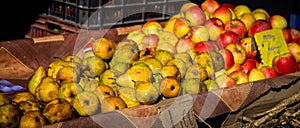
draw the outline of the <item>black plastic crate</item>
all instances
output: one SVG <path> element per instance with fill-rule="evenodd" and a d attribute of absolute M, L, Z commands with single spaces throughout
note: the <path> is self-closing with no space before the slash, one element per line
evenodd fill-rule
<path fill-rule="evenodd" d="M 53 17 L 69 23 L 72 23 L 80 27 L 89 28 L 110 27 L 131 24 L 135 24 L 145 22 L 150 19 L 167 20 L 172 15 L 178 13 L 182 5 L 189 1 L 183 0 L 54 0 L 45 15 Z"/>

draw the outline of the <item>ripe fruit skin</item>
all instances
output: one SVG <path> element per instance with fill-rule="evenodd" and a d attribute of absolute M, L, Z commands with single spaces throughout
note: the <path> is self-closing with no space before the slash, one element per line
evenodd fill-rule
<path fill-rule="evenodd" d="M 261 32 L 265 30 L 271 29 L 272 28 L 270 24 L 264 20 L 258 20 L 254 21 L 252 25 L 249 29 L 248 32 L 248 36 L 251 37 L 256 33 Z"/>
<path fill-rule="evenodd" d="M 224 33 L 221 33 L 218 40 L 222 47 L 224 48 L 229 44 L 238 44 L 240 43 L 240 39 L 238 35 L 234 32 L 229 30 L 226 31 L 222 32 Z"/>
<path fill-rule="evenodd" d="M 207 12 L 208 14 L 212 14 L 216 9 L 220 7 L 220 3 L 218 1 L 214 0 L 205 0 L 205 1 L 201 3 L 201 6 L 202 10 L 208 11 Z"/>
<path fill-rule="evenodd" d="M 184 16 L 185 18 L 188 22 L 190 26 L 195 26 L 202 25 L 204 24 L 206 20 L 206 16 L 202 9 L 201 10 L 200 6 L 193 6 L 191 7 L 186 11 Z"/>
<path fill-rule="evenodd" d="M 273 78 L 278 76 L 278 74 L 276 70 L 272 67 L 268 66 L 264 66 L 259 69 L 265 74 L 266 78 Z"/>
<path fill-rule="evenodd" d="M 265 74 L 260 70 L 255 68 L 253 70 L 252 68 L 249 72 L 248 77 L 249 82 L 257 81 L 266 79 L 266 78 Z"/>
<path fill-rule="evenodd" d="M 269 19 L 270 24 L 272 28 L 283 29 L 287 28 L 287 21 L 283 16 L 279 15 L 272 15 Z"/>
<path fill-rule="evenodd" d="M 295 72 L 296 62 L 295 58 L 289 53 L 285 53 L 287 54 L 278 55 L 280 56 L 275 56 L 273 59 L 273 66 L 276 71 L 281 75 L 287 74 L 290 73 Z"/>
<path fill-rule="evenodd" d="M 231 20 L 232 16 L 231 12 L 230 11 L 227 7 L 222 6 L 218 8 L 217 8 L 213 14 L 212 13 L 212 17 L 218 18 L 225 24 Z"/>
<path fill-rule="evenodd" d="M 230 30 L 234 32 L 239 35 L 240 38 L 243 38 L 247 32 L 247 30 L 245 24 L 239 19 L 234 19 L 232 20 L 231 20 L 225 24 L 225 30 Z"/>

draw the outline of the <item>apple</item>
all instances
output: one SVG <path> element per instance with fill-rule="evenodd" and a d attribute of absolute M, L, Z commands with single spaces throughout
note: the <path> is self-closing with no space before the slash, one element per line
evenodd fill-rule
<path fill-rule="evenodd" d="M 180 12 L 186 12 L 189 8 L 195 6 L 199 6 L 195 3 L 191 2 L 188 2 L 184 4 L 181 6 Z"/>
<path fill-rule="evenodd" d="M 228 30 L 227 31 L 225 30 L 224 32 L 220 34 L 219 39 L 217 40 L 219 43 L 223 48 L 227 46 L 229 44 L 236 44 L 240 43 L 240 38 L 235 32 Z"/>
<path fill-rule="evenodd" d="M 159 39 L 158 35 L 154 34 L 150 34 L 150 35 L 143 36 L 145 37 L 142 39 L 141 45 L 142 43 L 142 48 L 141 49 L 143 50 L 147 48 L 156 48 L 158 45 Z"/>
<path fill-rule="evenodd" d="M 215 48 L 217 47 L 213 46 L 214 45 L 208 42 L 198 42 L 200 43 L 196 43 L 194 47 L 194 48 L 197 52 L 199 54 L 204 52 L 215 51 L 216 49 Z"/>
<path fill-rule="evenodd" d="M 221 49 L 223 50 L 219 50 L 219 51 L 223 57 L 225 65 L 225 70 L 227 70 L 233 66 L 234 64 L 234 57 L 232 53 L 227 49 Z"/>
<path fill-rule="evenodd" d="M 202 25 L 204 24 L 206 20 L 206 16 L 202 9 L 201 10 L 200 6 L 194 6 L 190 7 L 187 11 L 185 11 L 184 17 L 188 22 L 190 26 L 195 26 Z"/>
<path fill-rule="evenodd" d="M 200 25 L 202 26 L 197 26 L 191 27 L 190 34 L 188 35 L 189 39 L 195 43 L 206 41 L 210 40 L 209 39 L 209 34 L 208 29 L 204 26 Z"/>
<path fill-rule="evenodd" d="M 176 22 L 175 20 L 173 32 L 177 37 L 181 38 L 187 35 L 190 31 L 190 26 L 188 24 L 186 19 L 182 18 L 177 18 Z"/>
<path fill-rule="evenodd" d="M 249 58 L 255 58 L 257 54 L 257 50 L 256 49 L 255 44 L 252 43 L 252 38 L 248 37 L 244 37 L 246 38 L 242 38 L 240 42 L 240 43 L 244 48 L 246 51 L 246 57 Z"/>
<path fill-rule="evenodd" d="M 233 43 L 229 44 L 224 48 L 227 49 L 232 52 L 232 53 L 234 57 L 234 62 L 235 64 L 239 64 L 240 65 L 244 63 L 246 59 L 246 52 L 243 46 L 242 45 L 237 43 L 238 44 L 234 44 Z"/>
<path fill-rule="evenodd" d="M 270 15 L 269 22 L 272 28 L 283 29 L 287 28 L 287 24 L 288 24 L 286 19 L 284 19 L 286 18 L 280 15 L 272 15 L 271 17 Z"/>
<path fill-rule="evenodd" d="M 185 52 L 189 50 L 194 48 L 195 44 L 196 43 L 192 42 L 189 38 L 180 38 L 177 42 L 175 46 L 177 53 Z"/>
<path fill-rule="evenodd" d="M 290 29 L 282 29 L 282 32 L 285 40 L 287 44 L 291 42 L 292 42 L 292 38 L 290 33 L 289 30 Z"/>
<path fill-rule="evenodd" d="M 256 59 L 246 59 L 246 61 L 240 66 L 242 66 L 244 71 L 248 74 L 249 71 L 255 68 L 256 68 L 259 63 Z"/>
<path fill-rule="evenodd" d="M 232 66 L 228 69 L 226 71 L 227 74 L 229 74 L 235 71 L 242 71 L 243 69 L 243 67 L 241 65 L 237 64 L 233 64 L 233 66 Z"/>
<path fill-rule="evenodd" d="M 300 33 L 297 29 L 293 28 L 289 29 L 289 31 L 292 39 L 292 43 L 293 42 L 299 43 L 300 39 Z"/>
<path fill-rule="evenodd" d="M 225 84 L 226 82 L 226 87 L 229 87 L 237 84 L 235 80 L 236 79 L 234 79 L 231 77 L 226 77 Z"/>
<path fill-rule="evenodd" d="M 254 10 L 253 9 L 252 14 L 253 14 L 257 12 L 264 13 L 266 16 L 267 21 L 268 21 L 270 16 L 269 15 L 267 11 L 261 8 L 258 8 Z"/>
<path fill-rule="evenodd" d="M 173 31 L 175 26 L 174 26 L 176 21 L 177 21 L 178 18 L 176 17 L 172 17 L 165 23 L 164 30 L 166 31 L 173 32 L 171 33 L 175 32 Z"/>
<path fill-rule="evenodd" d="M 238 19 L 242 20 L 246 27 L 247 31 L 247 33 L 252 25 L 256 20 L 252 13 L 246 13 L 244 14 Z"/>
<path fill-rule="evenodd" d="M 249 82 L 248 81 L 248 76 L 243 70 L 241 71 L 235 71 L 229 74 L 228 77 L 229 77 L 233 78 L 236 82 L 236 84 L 241 84 Z"/>
<path fill-rule="evenodd" d="M 157 35 L 161 32 L 162 28 L 161 24 L 156 20 L 152 19 L 150 20 L 149 20 L 145 23 L 143 24 L 142 28 L 144 32 L 146 35 L 149 34 L 157 34 Z"/>
<path fill-rule="evenodd" d="M 296 72 L 300 71 L 300 62 L 299 62 L 297 63 L 296 64 Z"/>
<path fill-rule="evenodd" d="M 256 68 L 254 68 L 250 70 L 248 74 L 248 81 L 251 82 L 262 80 L 266 79 L 266 77 L 264 73 L 260 70 Z"/>
<path fill-rule="evenodd" d="M 255 20 L 264 20 L 268 21 L 268 16 L 263 12 L 262 12 L 256 11 L 258 12 L 253 12 L 252 15 L 254 16 Z"/>
<path fill-rule="evenodd" d="M 218 18 L 225 24 L 231 20 L 232 19 L 232 15 L 230 11 L 227 7 L 221 6 L 220 7 L 216 9 L 214 13 L 213 12 L 212 17 L 217 18 Z"/>
<path fill-rule="evenodd" d="M 146 34 L 141 30 L 136 30 L 131 32 L 127 35 L 126 39 L 127 37 L 127 40 L 131 40 L 137 43 L 137 44 L 141 44 L 141 43 L 143 39 Z"/>
<path fill-rule="evenodd" d="M 224 31 L 225 27 L 224 23 L 218 18 L 210 18 L 210 19 L 206 21 L 204 25 L 208 30 L 209 36 L 209 40 L 217 40 L 220 34 Z"/>
<path fill-rule="evenodd" d="M 214 0 L 206 0 L 202 2 L 200 6 L 201 6 L 202 10 L 206 11 L 208 14 L 213 14 L 216 9 L 220 7 L 220 3 L 218 1 Z"/>
<path fill-rule="evenodd" d="M 262 66 L 259 70 L 263 72 L 265 74 L 266 78 L 274 78 L 278 76 L 278 73 L 277 72 L 273 67 L 269 66 Z"/>
<path fill-rule="evenodd" d="M 288 49 L 290 53 L 291 54 L 292 54 L 296 61 L 296 63 L 300 62 L 300 44 L 295 42 L 292 42 L 288 44 Z"/>
<path fill-rule="evenodd" d="M 292 54 L 290 53 L 284 53 L 286 54 L 282 54 L 274 57 L 272 63 L 273 61 L 272 65 L 277 72 L 281 75 L 287 74 L 290 73 L 295 72 L 296 66 L 296 61 Z"/>
<path fill-rule="evenodd" d="M 236 5 L 233 10 L 238 18 L 240 18 L 243 14 L 247 13 L 251 13 L 251 11 L 249 7 L 245 5 L 241 4 L 240 5 Z"/>
<path fill-rule="evenodd" d="M 243 38 L 245 35 L 247 31 L 246 27 L 244 23 L 244 22 L 239 19 L 235 19 L 231 20 L 225 24 L 225 30 L 229 30 L 234 32 L 241 38 Z"/>
<path fill-rule="evenodd" d="M 226 2 L 224 3 L 222 3 L 221 6 L 232 9 L 233 10 L 234 9 L 234 5 L 230 3 Z"/>
<path fill-rule="evenodd" d="M 257 20 L 255 21 L 254 21 L 252 25 L 249 29 L 248 32 L 248 36 L 251 37 L 256 33 L 271 29 L 272 28 L 271 26 L 267 21 L 263 20 Z"/>

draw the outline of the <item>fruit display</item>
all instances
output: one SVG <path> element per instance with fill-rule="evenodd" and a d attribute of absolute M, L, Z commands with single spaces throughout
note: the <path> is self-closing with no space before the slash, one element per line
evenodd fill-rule
<path fill-rule="evenodd" d="M 28 82 L 28 92 L 18 92 L 9 97 L 0 94 L 0 119 L 0 127 L 36 127 L 100 113 L 110 112 L 116 110 L 144 105 L 152 105 L 164 100 L 187 94 L 197 94 L 247 83 L 268 79 L 295 72 L 300 70 L 300 31 L 287 27 L 287 21 L 281 15 L 271 15 L 262 8 L 252 9 L 245 5 L 234 6 L 229 3 L 221 4 L 215 0 L 206 0 L 200 5 L 190 2 L 183 5 L 179 13 L 171 17 L 166 23 L 162 24 L 156 20 L 149 20 L 142 25 L 142 29 L 129 32 L 123 40 L 117 42 L 104 37 L 92 40 L 91 50 L 85 52 L 82 58 L 73 54 L 48 63 L 47 68 L 38 66 Z M 275 29 L 280 30 L 280 34 L 287 52 L 283 53 L 276 53 L 273 58 L 268 58 L 269 65 L 265 62 L 261 50 L 263 46 L 259 45 L 256 35 L 262 32 Z M 266 47 L 272 50 L 278 47 Z M 5 113 L 8 109 L 12 113 Z"/>

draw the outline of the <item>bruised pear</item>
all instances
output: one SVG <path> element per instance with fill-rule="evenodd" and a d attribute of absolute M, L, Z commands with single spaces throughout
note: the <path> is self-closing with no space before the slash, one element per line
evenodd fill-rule
<path fill-rule="evenodd" d="M 116 96 L 112 96 L 105 98 L 105 102 L 103 102 L 103 104 L 101 106 L 101 113 L 109 112 L 112 111 L 122 109 L 127 107 L 126 104 L 120 97 Z"/>
<path fill-rule="evenodd" d="M 53 77 L 44 77 L 41 82 L 37 87 L 35 93 L 35 95 L 38 101 L 47 102 L 49 102 L 58 98 L 59 86 L 52 78 Z"/>
<path fill-rule="evenodd" d="M 34 95 L 29 92 L 18 92 L 14 94 L 13 94 L 11 98 L 13 104 L 16 104 L 22 101 L 35 101 L 35 99 Z"/>
<path fill-rule="evenodd" d="M 78 94 L 83 91 L 82 87 L 77 83 L 73 83 L 75 82 L 71 83 L 67 83 L 62 85 L 59 89 L 58 98 L 63 99 L 69 102 L 69 103 L 73 103 L 72 102 L 77 94 Z"/>
<path fill-rule="evenodd" d="M 103 84 L 102 84 L 97 87 L 97 88 L 94 92 L 98 98 L 101 104 L 104 102 L 105 98 L 109 97 L 110 96 L 115 96 L 115 92 L 114 92 L 113 88 L 110 87 L 110 86 Z"/>
<path fill-rule="evenodd" d="M 80 75 L 73 67 L 69 66 L 66 66 L 62 67 L 62 68 L 58 70 L 56 78 L 56 82 L 60 85 L 62 85 L 66 83 L 77 82 L 78 80 L 79 75 Z"/>
<path fill-rule="evenodd" d="M 198 78 L 192 78 L 188 79 L 184 79 L 181 83 L 181 84 L 183 91 L 182 90 L 183 94 L 197 94 L 201 92 L 202 90 L 202 86 L 205 86 L 203 82 L 204 81 L 202 81 Z"/>
<path fill-rule="evenodd" d="M 10 104 L 8 104 L 0 106 L 0 127 L 3 128 L 13 128 L 17 126 L 20 120 L 20 113 L 16 107 L 14 105 Z"/>
<path fill-rule="evenodd" d="M 117 96 L 119 96 L 126 104 L 126 105 L 128 108 L 137 106 L 141 105 L 139 101 L 137 100 L 136 96 L 136 92 L 134 88 L 128 87 L 121 87 L 118 89 Z"/>
<path fill-rule="evenodd" d="M 90 76 L 92 77 L 99 76 L 106 70 L 106 65 L 105 63 L 100 57 L 96 56 L 89 56 L 91 57 L 84 58 L 82 63 L 83 65 L 88 67 L 88 71 L 90 72 Z"/>
<path fill-rule="evenodd" d="M 24 112 L 24 116 L 23 114 L 20 120 L 19 127 L 20 128 L 34 128 L 41 127 L 47 124 L 47 120 L 42 114 L 40 111 L 30 111 L 25 113 Z"/>
<path fill-rule="evenodd" d="M 188 68 L 186 72 L 185 79 L 187 79 L 198 78 L 201 82 L 202 80 L 202 82 L 208 78 L 208 74 L 206 70 L 201 66 L 198 65 L 198 64 L 194 64 L 192 65 Z"/>
<path fill-rule="evenodd" d="M 68 102 L 64 100 L 56 99 L 57 100 L 53 100 L 45 105 L 45 106 L 42 113 L 47 119 L 51 124 L 54 123 L 60 122 L 66 120 L 71 119 L 73 111 L 73 109 L 72 105 Z"/>
<path fill-rule="evenodd" d="M 151 82 L 137 82 L 135 86 L 136 96 L 137 100 L 141 102 L 143 104 L 151 104 L 155 103 L 158 99 L 160 95 L 160 93 L 158 89 L 153 85 L 152 84 Z"/>
<path fill-rule="evenodd" d="M 23 112 L 36 111 L 40 111 L 40 107 L 38 103 L 38 102 L 30 100 L 26 101 L 22 101 L 17 104 L 17 105 L 22 112 L 25 113 Z"/>
<path fill-rule="evenodd" d="M 73 107 L 77 112 L 80 116 L 86 116 L 95 114 L 99 109 L 100 107 L 100 103 L 97 97 L 93 92 L 83 91 L 77 95 L 73 101 L 72 105 Z"/>
<path fill-rule="evenodd" d="M 138 59 L 138 48 L 136 48 L 130 45 L 125 45 L 121 47 L 119 47 L 117 48 L 111 61 L 110 60 L 110 65 L 113 66 L 116 64 L 121 63 L 131 64 Z"/>

